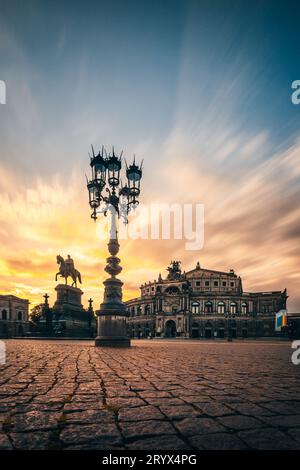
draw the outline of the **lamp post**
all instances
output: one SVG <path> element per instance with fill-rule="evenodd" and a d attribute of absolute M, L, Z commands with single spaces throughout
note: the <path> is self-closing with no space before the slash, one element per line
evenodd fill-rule
<path fill-rule="evenodd" d="M 123 186 L 120 180 L 120 172 L 122 168 L 122 154 L 117 156 L 113 148 L 109 156 L 104 149 L 96 155 L 92 146 L 92 155 L 90 163 L 92 171 L 92 179 L 87 181 L 87 187 L 89 194 L 89 203 L 92 210 L 91 218 L 96 222 L 97 214 L 103 213 L 106 217 L 108 210 L 111 214 L 111 226 L 108 247 L 110 255 L 107 259 L 105 270 L 111 276 L 104 281 L 104 298 L 99 310 L 96 311 L 97 319 L 97 336 L 95 340 L 95 346 L 105 346 L 130 347 L 130 340 L 127 334 L 126 321 L 127 313 L 122 298 L 122 290 L 123 282 L 116 277 L 121 271 L 120 260 L 117 256 L 119 249 L 117 233 L 117 218 L 123 217 L 125 223 L 127 223 L 127 214 L 139 204 L 138 198 L 140 194 L 140 183 L 142 176 L 142 167 L 137 165 L 134 160 L 130 166 L 126 165 L 126 173 L 127 183 Z"/>

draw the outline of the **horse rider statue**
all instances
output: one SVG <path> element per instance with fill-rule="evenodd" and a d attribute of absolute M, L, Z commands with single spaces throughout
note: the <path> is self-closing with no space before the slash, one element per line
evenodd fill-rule
<path fill-rule="evenodd" d="M 78 277 L 80 283 L 82 283 L 81 279 L 81 275 L 79 271 L 75 268 L 73 259 L 68 254 L 68 259 L 64 260 L 63 256 L 57 255 L 56 260 L 57 258 L 57 263 L 59 266 L 59 271 L 60 272 L 56 273 L 55 280 L 57 281 L 58 274 L 59 275 L 65 278 L 65 282 L 67 285 L 67 280 L 69 276 L 71 277 L 73 281 L 72 286 L 78 287 L 77 286 L 77 279 Z"/>

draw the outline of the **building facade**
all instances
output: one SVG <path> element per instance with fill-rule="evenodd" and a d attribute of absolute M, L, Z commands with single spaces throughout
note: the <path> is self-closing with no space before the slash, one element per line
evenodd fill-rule
<path fill-rule="evenodd" d="M 29 304 L 29 300 L 19 298 L 13 295 L 0 295 L 0 337 L 4 338 L 16 336 L 23 336 L 28 330 Z"/>
<path fill-rule="evenodd" d="M 195 268 L 187 272 L 181 272 L 180 261 L 173 261 L 168 269 L 168 275 L 164 280 L 160 274 L 157 280 L 140 286 L 141 296 L 126 302 L 129 318 L 128 323 L 129 333 L 132 338 L 153 337 L 212 338 L 239 337 L 239 338 L 269 336 L 274 336 L 275 313 L 281 309 L 286 308 L 287 294 L 286 289 L 282 291 L 262 292 L 251 293 L 243 291 L 242 280 L 232 269 L 228 272 L 217 271 L 202 268 L 198 262 Z"/>

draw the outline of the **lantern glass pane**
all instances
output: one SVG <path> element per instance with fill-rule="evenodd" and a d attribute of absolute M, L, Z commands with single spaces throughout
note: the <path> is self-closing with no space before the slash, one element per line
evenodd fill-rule
<path fill-rule="evenodd" d="M 96 163 L 95 167 L 95 171 L 98 173 L 104 173 L 106 169 L 106 167 L 104 163 Z"/>
<path fill-rule="evenodd" d="M 118 171 L 119 167 L 119 166 L 116 162 L 112 162 L 108 164 L 108 169 L 111 171 Z"/>
<path fill-rule="evenodd" d="M 133 172 L 129 171 L 128 174 L 128 179 L 132 181 L 139 181 L 140 179 L 140 174 L 138 172 L 134 171 Z"/>

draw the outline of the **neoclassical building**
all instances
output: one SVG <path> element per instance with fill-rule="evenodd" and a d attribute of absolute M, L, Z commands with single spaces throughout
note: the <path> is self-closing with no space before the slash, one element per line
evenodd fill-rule
<path fill-rule="evenodd" d="M 4 338 L 14 336 L 23 336 L 26 332 L 28 328 L 28 319 L 29 301 L 26 299 L 22 299 L 17 297 L 13 295 L 0 295 L 0 337 Z"/>
<path fill-rule="evenodd" d="M 173 261 L 168 269 L 168 275 L 164 280 L 160 274 L 157 280 L 141 285 L 141 296 L 126 302 L 129 316 L 128 324 L 130 335 L 137 338 L 152 336 L 161 337 L 203 338 L 246 337 L 274 336 L 275 313 L 281 309 L 286 308 L 287 294 L 286 289 L 282 291 L 260 292 L 251 293 L 243 291 L 242 279 L 231 269 L 225 272 L 202 268 L 198 261 L 195 268 L 187 272 L 182 272 L 180 268 L 180 261 Z"/>

